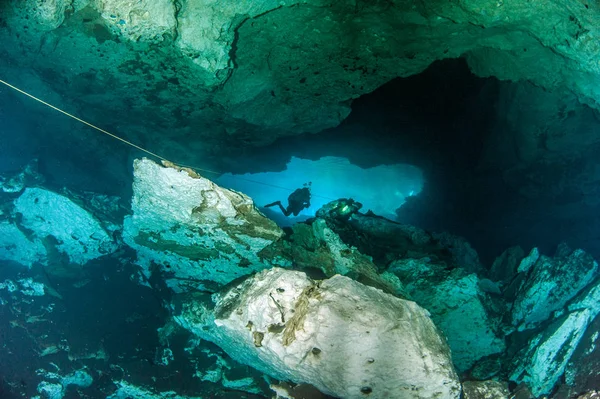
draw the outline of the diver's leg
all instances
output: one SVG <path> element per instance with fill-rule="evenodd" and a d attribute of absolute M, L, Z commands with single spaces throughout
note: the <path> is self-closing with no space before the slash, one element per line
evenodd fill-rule
<path fill-rule="evenodd" d="M 303 209 L 299 203 L 295 201 L 290 201 L 288 205 L 287 209 L 284 210 L 282 206 L 282 211 L 286 217 L 293 213 L 295 217 L 296 216 L 297 216 L 302 209 Z"/>
<path fill-rule="evenodd" d="M 276 202 L 266 205 L 265 206 L 265 207 L 269 207 L 273 206 L 278 205 L 282 212 L 285 216 L 290 216 L 288 215 L 292 212 L 290 211 L 289 211 L 282 206 L 281 201 L 276 201 Z"/>

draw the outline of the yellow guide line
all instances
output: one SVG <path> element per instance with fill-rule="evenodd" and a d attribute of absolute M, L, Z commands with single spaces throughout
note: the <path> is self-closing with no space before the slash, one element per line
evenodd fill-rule
<path fill-rule="evenodd" d="M 14 90 L 29 97 L 34 100 L 77 121 L 86 125 L 98 131 L 124 143 L 143 152 L 159 159 L 162 161 L 170 161 L 164 157 L 139 146 L 125 139 L 107 131 L 82 119 L 59 108 L 5 81 L 0 79 L 0 83 L 1 83 Z M 262 182 L 252 180 L 239 177 L 234 177 L 238 179 L 262 185 L 294 192 L 294 189 L 284 187 Z M 204 169 L 193 166 L 172 163 L 178 166 L 191 168 L 200 171 L 220 175 L 224 173 Z M 332 198 L 315 195 L 312 196 L 328 199 Z"/>
<path fill-rule="evenodd" d="M 161 156 L 143 148 L 133 143 L 111 133 L 86 121 L 71 114 L 49 103 L 44 101 L 37 97 L 2 80 L 0 80 L 0 84 L 1 83 L 43 104 L 69 117 L 78 121 L 103 133 L 122 142 L 146 153 L 162 160 L 168 160 Z"/>

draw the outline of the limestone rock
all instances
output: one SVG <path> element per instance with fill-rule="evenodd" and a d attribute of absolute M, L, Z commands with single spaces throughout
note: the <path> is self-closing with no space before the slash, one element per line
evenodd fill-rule
<path fill-rule="evenodd" d="M 268 390 L 265 386 L 264 375 L 256 371 L 234 361 L 229 357 L 219 352 L 215 352 L 204 348 L 196 363 L 196 371 L 193 376 L 203 381 L 209 381 L 216 384 L 219 384 L 225 388 L 256 394 L 265 394 Z"/>
<path fill-rule="evenodd" d="M 459 372 L 465 371 L 472 367 L 478 360 L 490 355 L 503 352 L 505 348 L 504 340 L 499 336 L 500 324 L 499 317 L 491 314 L 485 301 L 486 295 L 479 287 L 479 278 L 474 274 L 467 274 L 459 269 L 448 272 L 443 265 L 428 262 L 427 260 L 401 259 L 391 264 L 388 270 L 399 277 L 411 298 L 430 312 L 432 319 L 448 339 L 454 364 Z"/>
<path fill-rule="evenodd" d="M 4 280 L 4 282 L 0 282 L 0 290 L 6 289 L 10 293 L 18 291 L 25 296 L 42 296 L 46 294 L 44 284 L 39 282 L 33 281 L 33 278 L 27 278 L 25 279 L 21 279 L 17 281 L 13 281 L 8 279 Z M 0 304 L 2 303 L 2 299 L 0 297 Z"/>
<path fill-rule="evenodd" d="M 341 218 L 334 214 L 320 216 L 328 221 L 328 226 L 339 235 L 346 244 L 356 247 L 360 252 L 372 257 L 375 264 L 382 269 L 398 258 L 427 258 L 447 263 L 447 267 L 460 268 L 474 272 L 482 269 L 477 253 L 464 238 L 447 233 L 430 233 L 416 226 L 398 223 L 369 213 L 363 214 L 353 209 L 348 216 Z"/>
<path fill-rule="evenodd" d="M 51 90 L 77 101 L 86 111 L 98 109 L 96 118 L 110 113 L 131 127 L 136 124 L 143 130 L 157 131 L 147 141 L 156 140 L 158 148 L 191 132 L 214 140 L 226 132 L 230 142 L 213 140 L 205 146 L 217 149 L 236 144 L 241 137 L 247 145 L 269 142 L 282 135 L 319 131 L 338 125 L 349 114 L 351 101 L 393 79 L 419 73 L 436 60 L 466 55 L 470 66 L 478 75 L 516 81 L 527 80 L 562 97 L 571 91 L 578 101 L 597 107 L 600 90 L 593 82 L 600 70 L 596 62 L 599 8 L 593 3 L 566 7 L 563 0 L 544 0 L 532 4 L 521 1 L 510 7 L 499 1 L 428 2 L 424 4 L 384 2 L 352 3 L 318 0 L 266 0 L 255 2 L 193 0 L 174 2 L 170 0 L 46 0 L 12 0 L 1 11 L 0 19 L 5 26 L 0 35 L 6 49 L 24 49 L 17 54 L 6 51 L 3 76 L 35 70 L 43 79 L 28 79 L 37 93 Z M 529 120 L 515 141 L 524 161 L 534 159 L 543 152 L 541 128 Z M 556 127 L 548 133 L 550 149 L 577 149 L 583 135 L 586 144 L 595 143 L 597 134 L 586 133 L 590 129 L 573 129 L 567 133 Z M 198 147 L 187 152 L 180 141 L 176 149 L 191 156 Z M 553 126 L 563 113 L 551 111 Z M 47 68 L 37 68 L 42 53 Z M 103 93 L 110 82 L 110 96 Z M 530 114 L 540 115 L 532 105 Z M 36 24 L 28 20 L 33 14 Z"/>
<path fill-rule="evenodd" d="M 449 349 L 425 311 L 413 302 L 402 300 L 342 276 L 336 276 L 318 283 L 308 279 L 304 273 L 276 268 L 261 272 L 225 293 L 215 297 L 215 309 L 211 311 L 201 303 L 192 299 L 182 304 L 182 313 L 175 318 L 180 324 L 202 338 L 216 343 L 235 359 L 279 379 L 312 385 L 324 393 L 343 398 L 385 397 L 406 398 L 460 398 L 460 387 L 451 363 Z"/>
<path fill-rule="evenodd" d="M 38 27 L 47 30 L 52 30 L 57 28 L 65 21 L 65 15 L 68 11 L 73 12 L 73 0 L 47 0 L 43 1 L 37 0 L 25 0 L 21 6 L 23 7 L 25 12 L 31 16 L 33 20 L 39 24 Z"/>
<path fill-rule="evenodd" d="M 116 391 L 107 397 L 107 399 L 166 399 L 164 398 L 173 399 L 203 399 L 203 397 L 183 396 L 179 395 L 172 391 L 168 391 L 158 392 L 150 387 L 138 386 L 124 380 L 114 382 L 117 387 Z"/>
<path fill-rule="evenodd" d="M 570 398 L 597 387 L 598 370 L 600 370 L 600 349 L 597 340 L 600 335 L 600 316 L 596 315 L 594 319 L 588 324 L 578 346 L 569 360 L 565 369 L 564 376 L 564 383 L 559 386 L 556 396 L 558 398 Z"/>
<path fill-rule="evenodd" d="M 206 393 L 204 390 L 202 396 L 192 396 L 179 394 L 173 390 L 163 391 L 159 391 L 154 385 L 156 384 L 142 385 L 137 385 L 132 382 L 129 382 L 125 380 L 117 380 L 112 382 L 116 386 L 116 390 L 105 398 L 108 399 L 203 399 L 222 396 L 224 392 L 214 391 Z M 236 387 L 231 387 L 229 391 L 225 394 L 228 399 L 247 399 L 249 396 L 242 392 L 237 390 Z M 253 398 L 266 396 L 251 396 Z"/>
<path fill-rule="evenodd" d="M 356 210 L 340 219 L 334 212 L 320 216 L 328 222 L 329 227 L 339 235 L 346 244 L 355 247 L 362 253 L 372 257 L 375 264 L 382 268 L 399 257 L 433 257 L 445 259 L 449 258 L 447 251 L 432 238 L 431 234 L 417 227 L 398 223 L 370 214 L 365 215 Z"/>
<path fill-rule="evenodd" d="M 549 304 L 558 305 L 568 300 L 568 304 L 559 307 L 549 325 L 530 339 L 526 346 L 514 357 L 510 377 L 512 381 L 527 383 L 536 397 L 544 393 L 550 393 L 559 380 L 564 379 L 566 384 L 561 387 L 562 393 L 570 389 L 570 396 L 594 385 L 589 384 L 596 374 L 598 364 L 595 339 L 597 338 L 600 324 L 597 320 L 600 310 L 600 280 L 596 279 L 589 284 L 574 298 L 567 297 Z M 586 280 L 585 274 L 590 261 L 583 251 L 575 251 L 567 256 L 562 252 L 562 261 L 572 260 L 568 264 Z M 581 264 L 572 263 L 578 258 Z M 555 291 L 562 292 L 559 287 L 555 287 Z M 531 272 L 539 266 L 537 262 Z M 577 269 L 583 265 L 584 269 Z"/>
<path fill-rule="evenodd" d="M 598 88 L 590 84 L 585 77 L 598 72 L 598 66 L 591 54 L 597 53 L 598 45 L 592 38 L 598 34 L 598 29 L 592 21 L 596 19 L 600 9 L 581 3 L 565 12 L 565 4 L 560 1 L 545 1 L 537 3 L 535 9 L 528 7 L 526 3 L 520 3 L 514 7 L 506 8 L 503 3 L 492 2 L 480 3 L 468 0 L 461 4 L 462 20 L 472 20 L 488 33 L 505 24 L 528 24 L 526 38 L 522 32 L 506 31 L 508 36 L 512 36 L 514 44 L 519 43 L 521 52 L 506 51 L 507 42 L 494 35 L 482 37 L 482 41 L 487 41 L 488 45 L 473 50 L 468 54 L 470 66 L 480 76 L 494 75 L 501 79 L 510 79 L 518 74 L 525 80 L 530 80 L 546 88 L 562 85 L 568 87 L 579 86 L 579 93 L 585 92 L 584 97 L 593 102 L 597 101 Z M 562 66 L 573 70 L 568 76 L 558 77 L 557 72 Z M 446 5 L 445 9 L 442 13 L 449 12 L 453 7 Z M 538 46 L 531 43 L 531 39 L 540 41 Z M 554 52 L 558 57 L 549 57 L 549 52 Z M 547 26 L 554 26 L 553 30 L 548 30 Z"/>
<path fill-rule="evenodd" d="M 493 378 L 497 378 L 503 370 L 503 361 L 502 356 L 504 352 L 479 360 L 469 371 L 469 378 L 478 381 L 484 381 Z"/>
<path fill-rule="evenodd" d="M 516 246 L 506 249 L 500 256 L 494 260 L 493 264 L 490 270 L 490 279 L 493 281 L 497 281 L 508 282 L 516 275 L 518 266 L 523 258 L 526 257 L 522 247 Z"/>
<path fill-rule="evenodd" d="M 114 252 L 117 248 L 117 244 L 96 218 L 86 210 L 73 202 L 69 198 L 41 188 L 27 188 L 14 202 L 14 212 L 21 214 L 20 225 L 33 232 L 32 239 L 45 241 L 45 245 L 51 245 L 68 258 L 69 262 L 79 265 L 83 265 L 89 261 Z"/>
<path fill-rule="evenodd" d="M 284 382 L 279 384 L 272 384 L 270 387 L 276 395 L 273 399 L 302 399 L 306 398 L 317 399 L 331 399 L 332 397 L 324 394 L 319 391 L 315 388 L 307 384 L 298 384 L 293 386 L 288 383 Z"/>
<path fill-rule="evenodd" d="M 540 254 L 538 249 L 536 248 L 532 248 L 532 249 L 528 255 L 521 259 L 517 269 L 517 272 L 522 273 L 527 273 L 535 264 L 539 259 L 540 258 Z"/>
<path fill-rule="evenodd" d="M 534 262 L 527 262 L 528 267 L 522 266 L 527 258 L 525 258 L 518 270 L 527 274 L 524 282 L 520 288 L 512 309 L 512 324 L 520 330 L 532 328 L 549 318 L 552 312 L 562 308 L 571 299 L 587 285 L 592 281 L 598 269 L 598 264 L 590 255 L 581 250 L 576 250 L 567 256 L 551 258 L 542 255 Z"/>
<path fill-rule="evenodd" d="M 177 43 L 183 54 L 191 58 L 194 63 L 223 81 L 229 74 L 220 72 L 234 68 L 234 61 L 231 56 L 237 30 L 245 21 L 284 6 L 288 7 L 299 2 L 292 0 L 283 1 L 275 0 L 265 0 L 254 2 L 221 2 L 217 4 L 208 0 L 194 0 L 181 3 L 181 9 L 177 14 L 177 24 L 178 36 Z"/>
<path fill-rule="evenodd" d="M 309 224 L 299 223 L 292 227 L 293 233 L 290 239 L 289 249 L 284 251 L 298 268 L 316 268 L 322 271 L 325 276 L 330 277 L 338 274 L 350 277 L 367 285 L 382 289 L 387 292 L 400 297 L 407 297 L 402 285 L 397 277 L 389 273 L 385 275 L 380 274 L 371 258 L 362 254 L 355 248 L 344 243 L 338 234 L 328 227 L 327 223 L 324 219 L 318 218 Z"/>
<path fill-rule="evenodd" d="M 45 264 L 46 260 L 46 250 L 39 238 L 30 239 L 14 224 L 7 221 L 0 221 L 0 260 L 4 260 L 13 261 L 30 268 L 35 263 Z"/>
<path fill-rule="evenodd" d="M 520 81 L 513 84 L 503 84 L 499 86 L 499 96 L 496 115 L 503 128 L 492 131 L 492 136 L 486 143 L 484 164 L 508 168 L 505 178 L 510 184 L 521 188 L 520 193 L 531 198 L 540 198 L 545 186 L 554 181 L 555 187 L 549 192 L 551 199 L 564 195 L 564 189 L 570 186 L 578 185 L 577 181 L 582 181 L 581 177 L 574 179 L 574 173 L 557 173 L 553 165 L 536 162 L 557 152 L 572 157 L 579 157 L 583 148 L 587 148 L 597 142 L 598 127 L 594 122 L 595 118 L 593 109 L 580 106 L 576 94 L 562 90 L 549 91 L 528 81 Z M 575 175 L 594 173 L 582 168 Z M 524 168 L 516 165 L 532 165 L 536 166 Z"/>
<path fill-rule="evenodd" d="M 464 399 L 505 399 L 510 397 L 510 393 L 508 389 L 507 384 L 496 381 L 488 380 L 490 381 L 467 381 L 462 383 Z"/>
<path fill-rule="evenodd" d="M 473 273 L 479 272 L 483 269 L 478 256 L 477 252 L 473 249 L 468 241 L 462 237 L 451 234 L 447 232 L 435 233 L 432 235 L 440 244 L 442 246 L 450 251 L 455 261 L 455 263 L 468 272 Z"/>
<path fill-rule="evenodd" d="M 568 362 L 580 341 L 590 321 L 591 312 L 587 309 L 573 311 L 558 319 L 550 326 L 530 340 L 526 348 L 521 351 L 515 358 L 515 363 L 509 378 L 516 382 L 525 382 L 531 390 L 535 397 L 551 393 L 555 385 L 563 375 Z"/>
<path fill-rule="evenodd" d="M 42 369 L 35 370 L 44 380 L 38 384 L 37 390 L 42 396 L 43 398 L 54 399 L 62 399 L 70 386 L 85 388 L 89 387 L 94 382 L 93 378 L 84 367 L 83 369 L 75 371 L 67 375 L 63 376 L 57 372 L 46 371 Z"/>
<path fill-rule="evenodd" d="M 578 397 L 577 399 L 596 399 L 600 398 L 600 392 L 596 391 L 590 391 Z"/>
<path fill-rule="evenodd" d="M 126 217 L 124 224 L 124 241 L 138 253 L 138 263 L 149 278 L 154 264 L 165 274 L 168 287 L 180 292 L 190 289 L 211 289 L 228 283 L 239 277 L 264 269 L 269 264 L 262 259 L 261 251 L 281 237 L 283 232 L 276 224 L 262 215 L 255 207 L 251 199 L 244 194 L 224 189 L 189 170 L 183 170 L 174 166 L 164 167 L 147 159 L 134 161 L 134 177 L 132 205 L 133 215 Z"/>
<path fill-rule="evenodd" d="M 38 163 L 37 159 L 32 159 L 20 173 L 7 177 L 0 176 L 0 188 L 6 193 L 19 193 L 26 187 L 43 183 L 45 180 L 43 176 L 38 173 Z"/>
<path fill-rule="evenodd" d="M 162 41 L 164 34 L 174 35 L 177 22 L 175 17 L 176 11 L 176 7 L 173 1 L 169 0 L 144 0 L 140 1 L 120 0 L 99 0 L 97 3 L 98 10 L 108 25 L 125 37 L 132 41 Z"/>
<path fill-rule="evenodd" d="M 538 39 L 548 32 L 537 30 L 534 36 L 511 32 L 512 23 L 505 26 L 507 19 L 520 21 L 529 29 L 527 18 L 533 11 L 518 7 L 510 10 L 490 4 L 479 5 L 464 3 L 456 7 L 431 4 L 415 7 L 405 4 L 370 4 L 356 5 L 318 1 L 300 3 L 296 1 L 226 2 L 192 1 L 181 2 L 178 8 L 169 0 L 151 1 L 100 0 L 88 3 L 87 13 L 90 9 L 102 15 L 102 23 L 95 24 L 93 35 L 108 27 L 128 41 L 161 41 L 164 34 L 176 38 L 172 47 L 180 57 L 156 58 L 149 56 L 138 59 L 122 45 L 111 44 L 113 50 L 118 46 L 119 60 L 95 58 L 93 62 L 75 57 L 81 50 L 68 54 L 61 48 L 90 49 L 89 30 L 84 24 L 74 24 L 68 39 L 57 32 L 52 41 L 50 63 L 62 78 L 74 78 L 69 68 L 75 61 L 84 62 L 82 75 L 101 69 L 107 80 L 115 83 L 118 95 L 132 100 L 140 98 L 141 86 L 151 75 L 146 68 L 193 68 L 192 75 L 210 74 L 213 78 L 202 81 L 209 87 L 200 88 L 180 77 L 176 79 L 188 89 L 169 97 L 172 103 L 160 105 L 190 113 L 189 100 L 203 98 L 217 87 L 220 91 L 205 104 L 215 99 L 234 115 L 227 127 L 234 133 L 244 126 L 235 126 L 234 119 L 261 126 L 256 130 L 272 135 L 286 131 L 318 131 L 338 124 L 349 112 L 348 101 L 370 91 L 396 76 L 407 76 L 421 71 L 434 60 L 467 53 L 472 67 L 486 75 L 493 74 L 516 80 L 524 77 L 536 80 L 527 69 L 536 64 L 541 53 L 549 61 L 542 85 L 556 87 L 562 81 L 575 91 L 585 91 L 587 97 L 594 98 L 593 85 L 576 85 L 584 73 L 557 75 L 557 65 L 574 69 L 592 67 L 590 54 L 594 46 L 581 46 L 582 55 L 571 49 L 567 55 L 579 61 L 583 56 L 588 62 L 567 62 L 564 53 L 554 51 L 553 45 L 563 44 L 561 35 L 570 38 L 568 28 L 580 29 L 566 17 L 550 44 Z M 593 44 L 594 31 L 588 19 L 598 11 L 579 8 L 573 10 L 572 16 L 586 33 L 579 40 Z M 64 12 L 73 2 L 66 0 L 45 1 L 43 8 L 49 8 L 47 20 L 55 21 L 49 26 L 59 26 L 64 18 Z M 126 85 L 132 62 L 144 76 L 139 88 Z M 546 1 L 535 10 L 549 16 L 547 8 L 556 10 L 558 2 Z M 22 40 L 38 49 L 41 40 L 23 31 Z M 84 97 L 86 85 L 76 85 L 73 97 Z M 90 107 L 103 105 L 101 98 L 86 97 Z M 25 20 L 14 18 L 9 21 L 12 27 L 19 29 Z M 156 74 L 146 94 L 155 90 L 154 84 L 163 83 Z M 507 64 L 492 61 L 500 51 Z M 75 12 L 83 12 L 81 6 L 74 6 Z M 483 31 L 481 26 L 494 27 Z"/>
<path fill-rule="evenodd" d="M 596 382 L 597 372 L 600 367 L 600 351 L 597 340 L 600 335 L 600 279 L 596 278 L 594 282 L 590 285 L 568 305 L 568 311 L 582 310 L 589 311 L 588 322 L 585 328 L 585 332 L 577 349 L 570 358 L 565 370 L 565 377 L 566 385 L 570 387 L 573 393 L 575 392 L 579 393 L 597 387 Z"/>
<path fill-rule="evenodd" d="M 487 295 L 480 287 L 480 281 L 475 274 L 468 274 L 459 268 L 463 265 L 472 270 L 481 268 L 477 254 L 464 239 L 448 234 L 439 234 L 437 240 L 430 234 L 416 227 L 397 223 L 368 214 L 364 215 L 349 206 L 348 213 L 341 214 L 333 202 L 318 212 L 319 219 L 327 223 L 327 230 L 336 234 L 347 247 L 356 248 L 358 252 L 372 257 L 379 270 L 387 270 L 384 275 L 378 275 L 379 280 L 393 276 L 399 281 L 391 286 L 397 287 L 393 293 L 413 300 L 431 312 L 433 320 L 448 338 L 455 366 L 461 372 L 467 370 L 481 358 L 504 351 L 505 346 L 503 339 L 498 336 L 500 328 L 500 316 L 492 314 L 486 301 Z M 324 252 L 324 246 L 309 240 L 299 245 L 309 250 L 308 255 Z M 328 269 L 343 274 L 344 268 L 334 269 L 335 262 L 317 262 L 328 276 Z M 345 263 L 349 262 L 350 255 L 346 255 Z"/>

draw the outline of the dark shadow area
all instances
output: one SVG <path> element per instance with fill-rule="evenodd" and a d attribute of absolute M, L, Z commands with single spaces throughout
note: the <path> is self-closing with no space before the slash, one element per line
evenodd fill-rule
<path fill-rule="evenodd" d="M 493 78 L 481 79 L 472 74 L 463 59 L 437 61 L 421 74 L 393 80 L 377 90 L 354 101 L 351 115 L 338 127 L 316 134 L 281 139 L 272 145 L 258 149 L 250 149 L 231 158 L 223 158 L 219 166 L 221 170 L 238 173 L 282 170 L 291 156 L 315 160 L 325 156 L 347 157 L 354 164 L 367 167 L 383 164 L 408 163 L 423 169 L 426 182 L 423 191 L 400 209 L 398 221 L 435 231 L 446 231 L 463 236 L 474 245 L 487 266 L 507 247 L 520 244 L 527 252 L 535 245 L 550 255 L 561 241 L 586 250 L 596 256 L 600 255 L 596 242 L 599 210 L 578 202 L 577 194 L 568 193 L 557 199 L 547 198 L 543 192 L 537 199 L 526 198 L 518 192 L 518 184 L 509 185 L 506 179 L 506 163 L 514 167 L 518 161 L 513 153 L 506 153 L 506 144 L 496 148 L 488 143 L 493 133 L 502 137 L 506 115 L 498 116 L 498 103 L 501 89 L 514 83 L 499 81 Z M 504 160 L 504 166 L 491 166 L 498 157 Z M 558 162 L 556 168 L 557 176 L 564 172 Z M 514 140 L 506 131 L 506 141 Z"/>
<path fill-rule="evenodd" d="M 221 386 L 193 377 L 197 370 L 214 368 L 219 359 L 207 353 L 206 348 L 210 346 L 210 351 L 225 356 L 220 349 L 209 343 L 200 344 L 191 354 L 189 347 L 190 334 L 182 329 L 171 335 L 166 342 L 160 342 L 159 329 L 164 327 L 169 315 L 163 304 L 164 300 L 156 290 L 141 285 L 130 277 L 137 274 L 137 266 L 106 257 L 89 263 L 85 275 L 75 280 L 49 276 L 38 265 L 30 271 L 13 262 L 0 262 L 0 283 L 19 280 L 31 276 L 51 288 L 51 294 L 33 297 L 24 295 L 19 291 L 10 292 L 5 288 L 0 290 L 0 385 L 0 398 L 34 397 L 38 392 L 40 381 L 56 382 L 44 374 L 56 372 L 65 377 L 77 370 L 86 370 L 94 380 L 89 387 L 69 386 L 63 398 L 105 398 L 116 391 L 115 381 L 123 380 L 133 385 L 151 387 L 158 392 L 175 391 L 182 395 L 196 396 L 200 394 L 216 398 L 257 398 L 261 396 L 225 389 Z M 231 379 L 240 370 L 236 369 L 227 373 Z M 170 350 L 172 355 L 165 358 L 165 350 Z"/>
<path fill-rule="evenodd" d="M 0 173 L 6 176 L 18 173 L 33 159 L 38 159 L 38 171 L 46 180 L 45 187 L 58 191 L 64 187 L 78 191 L 88 191 L 124 197 L 126 205 L 131 195 L 132 160 L 134 156 L 142 157 L 143 154 L 117 142 L 112 138 L 67 117 L 57 112 L 3 86 L 0 91 Z M 107 129 L 114 128 L 106 120 L 97 122 Z"/>

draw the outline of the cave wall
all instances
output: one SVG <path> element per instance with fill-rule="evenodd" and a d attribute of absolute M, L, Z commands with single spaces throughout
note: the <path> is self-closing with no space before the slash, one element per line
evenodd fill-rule
<path fill-rule="evenodd" d="M 57 92 L 62 99 L 58 102 L 90 120 L 118 120 L 121 133 L 131 139 L 150 143 L 164 150 L 167 156 L 190 160 L 200 154 L 223 154 L 233 147 L 266 144 L 282 136 L 323 130 L 337 125 L 349 115 L 351 102 L 394 78 L 419 73 L 435 60 L 465 55 L 471 68 L 480 76 L 492 76 L 515 81 L 526 80 L 561 93 L 570 93 L 580 101 L 596 107 L 598 68 L 595 60 L 597 29 L 592 25 L 600 10 L 596 3 L 553 1 L 505 3 L 501 1 L 430 1 L 416 4 L 406 1 L 355 1 L 351 2 L 305 1 L 213 2 L 193 0 L 175 2 L 168 0 L 131 2 L 122 0 L 89 0 L 15 1 L 3 2 L 0 15 L 3 62 L 0 71 L 7 79 L 37 93 Z"/>
<path fill-rule="evenodd" d="M 429 205 L 410 210 L 408 220 L 434 228 L 455 230 L 469 226 L 469 235 L 477 238 L 479 229 L 507 218 L 515 220 L 496 240 L 507 246 L 525 237 L 527 245 L 537 235 L 549 235 L 543 221 L 552 220 L 553 231 L 568 237 L 595 230 L 595 224 L 585 225 L 586 216 L 597 212 L 600 169 L 594 155 L 598 149 L 597 98 L 598 66 L 596 60 L 598 30 L 594 27 L 600 8 L 596 3 L 553 1 L 505 3 L 501 1 L 429 1 L 422 3 L 395 1 L 369 1 L 339 2 L 317 1 L 249 2 L 83 0 L 9 1 L 0 4 L 1 77 L 71 112 L 177 162 L 239 172 L 286 163 L 288 155 L 315 157 L 314 153 L 298 144 L 305 141 L 324 148 L 327 141 L 310 141 L 307 134 L 325 131 L 330 150 L 327 155 L 347 155 L 364 164 L 414 162 L 429 173 L 429 188 L 423 195 Z M 10 138 L 33 155 L 49 155 L 39 165 L 61 185 L 61 169 L 80 170 L 123 180 L 129 171 L 114 165 L 133 155 L 122 152 L 115 163 L 114 142 L 71 122 L 38 124 L 24 128 L 22 139 Z M 434 84 L 417 80 L 401 94 L 413 105 L 401 111 L 386 103 L 360 111 L 361 98 L 395 79 L 418 75 L 436 61 L 462 56 L 473 73 L 502 80 L 479 84 L 467 98 L 460 98 L 464 78 L 440 69 Z M 13 108 L 21 108 L 22 120 L 52 112 L 13 93 L 4 98 Z M 76 154 L 71 165 L 49 160 L 57 141 L 64 151 Z M 370 148 L 360 141 L 339 139 L 376 133 L 383 145 Z M 292 137 L 289 152 L 254 151 L 254 147 L 277 148 L 282 137 Z M 455 90 L 453 99 L 440 102 L 430 92 Z M 377 125 L 384 112 L 397 114 L 399 118 Z M 349 122 L 350 111 L 363 120 L 361 127 Z M 397 149 L 413 148 L 397 159 Z M 462 112 L 452 104 L 464 104 Z"/>

